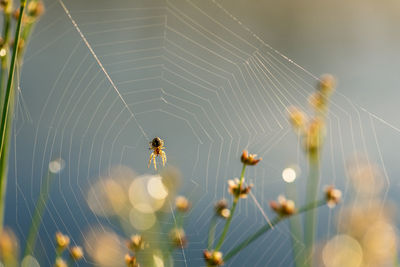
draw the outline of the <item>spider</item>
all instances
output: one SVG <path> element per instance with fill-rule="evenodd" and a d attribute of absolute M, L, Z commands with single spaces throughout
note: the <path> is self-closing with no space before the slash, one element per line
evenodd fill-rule
<path fill-rule="evenodd" d="M 148 168 L 149 168 L 152 160 L 153 160 L 155 170 L 157 170 L 156 161 L 156 157 L 160 155 L 162 160 L 163 165 L 164 167 L 167 160 L 165 152 L 162 150 L 166 147 L 164 147 L 164 142 L 161 138 L 157 137 L 155 137 L 150 143 L 149 141 L 150 150 L 154 150 L 153 151 L 150 156 L 148 164 Z"/>

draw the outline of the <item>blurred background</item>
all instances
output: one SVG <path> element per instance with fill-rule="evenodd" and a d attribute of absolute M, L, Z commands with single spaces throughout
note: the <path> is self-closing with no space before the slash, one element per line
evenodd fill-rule
<path fill-rule="evenodd" d="M 182 170 L 182 187 L 180 192 L 193 202 L 193 208 L 187 217 L 188 248 L 176 252 L 177 266 L 203 266 L 202 251 L 206 246 L 206 236 L 215 201 L 227 195 L 226 180 L 239 176 L 241 167 L 239 159 L 241 150 L 246 149 L 263 157 L 261 164 L 248 170 L 246 179 L 254 183 L 254 195 L 264 211 L 272 217 L 267 202 L 285 192 L 287 185 L 281 178 L 282 169 L 297 164 L 300 170 L 294 183 L 302 203 L 304 199 L 307 165 L 296 135 L 288 122 L 286 107 L 296 105 L 308 111 L 308 95 L 315 90 L 316 78 L 327 72 L 338 78 L 338 85 L 332 100 L 323 159 L 321 190 L 325 184 L 334 184 L 343 190 L 345 203 L 357 197 L 350 186 L 347 163 L 357 153 L 367 157 L 367 162 L 378 164 L 380 192 L 384 203 L 398 204 L 399 179 L 398 152 L 400 148 L 400 120 L 398 116 L 400 53 L 400 36 L 399 27 L 400 3 L 394 0 L 372 1 L 331 1 L 207 0 L 136 1 L 71 0 L 64 3 L 104 68 L 100 67 L 59 2 L 45 0 L 46 12 L 37 26 L 28 46 L 21 75 L 17 117 L 15 122 L 5 223 L 13 228 L 22 243 L 26 237 L 33 208 L 50 161 L 60 157 L 65 161 L 65 169 L 56 177 L 40 233 L 38 261 L 49 267 L 53 260 L 53 234 L 59 230 L 68 234 L 76 243 L 83 244 L 92 228 L 101 224 L 120 233 L 119 225 L 91 212 L 87 203 L 87 193 L 100 176 L 107 176 L 114 165 L 126 165 L 139 174 L 154 174 L 154 170 L 147 168 L 149 140 L 158 135 L 164 140 L 169 164 Z M 284 223 L 259 240 L 232 261 L 228 266 L 293 266 L 294 262 L 290 250 L 290 232 Z M 266 222 L 254 201 L 250 198 L 241 203 L 224 251 Z M 338 231 L 336 220 L 338 210 L 319 209 L 318 239 L 325 241 Z M 93 262 L 88 256 L 81 266 L 92 266 Z M 109 74 L 115 88 L 106 77 L 105 72 Z"/>

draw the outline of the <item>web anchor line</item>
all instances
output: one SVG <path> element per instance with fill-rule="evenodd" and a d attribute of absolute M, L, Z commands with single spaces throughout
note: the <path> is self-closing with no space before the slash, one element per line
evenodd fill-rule
<path fill-rule="evenodd" d="M 134 113 L 130 108 L 112 79 L 101 62 L 83 33 L 75 21 L 72 17 L 72 16 L 62 0 L 59 0 L 59 2 L 66 14 L 77 31 L 90 52 L 110 83 L 113 88 L 116 92 L 123 103 L 123 104 L 137 124 L 142 133 L 146 139 L 150 140 L 148 136 L 141 125 L 139 123 Z"/>

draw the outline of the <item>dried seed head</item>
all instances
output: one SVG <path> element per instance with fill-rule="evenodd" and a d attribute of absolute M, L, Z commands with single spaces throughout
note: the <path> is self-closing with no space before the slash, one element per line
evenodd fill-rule
<path fill-rule="evenodd" d="M 224 199 L 220 199 L 215 205 L 215 213 L 219 216 L 226 219 L 229 218 L 230 214 L 230 210 L 228 208 L 228 204 L 226 200 Z"/>
<path fill-rule="evenodd" d="M 29 24 L 33 23 L 37 19 L 43 14 L 45 10 L 44 5 L 42 1 L 30 1 L 26 9 L 26 15 L 24 15 L 22 19 L 22 23 L 24 24 L 28 23 Z M 13 16 L 15 20 L 18 20 L 20 15 L 20 11 L 21 10 L 17 9 L 13 12 Z"/>
<path fill-rule="evenodd" d="M 12 5 L 10 3 L 12 2 L 9 0 L 0 0 L 0 9 L 4 10 L 5 13 L 7 13 L 11 12 Z"/>
<path fill-rule="evenodd" d="M 181 248 L 186 246 L 187 242 L 187 240 L 185 232 L 182 228 L 174 228 L 170 231 L 169 235 L 170 241 L 171 241 L 173 246 L 177 248 Z"/>
<path fill-rule="evenodd" d="M 125 257 L 125 262 L 127 267 L 139 267 L 139 264 L 138 264 L 135 256 L 132 256 L 128 254 L 126 254 Z"/>
<path fill-rule="evenodd" d="M 288 108 L 289 114 L 289 119 L 292 125 L 295 130 L 300 131 L 304 130 L 306 124 L 308 119 L 307 118 L 306 114 L 296 107 L 290 107 Z"/>
<path fill-rule="evenodd" d="M 244 185 L 244 179 L 241 185 L 240 182 L 238 178 L 233 179 L 235 180 L 228 180 L 228 192 L 231 194 L 235 197 L 243 198 L 247 198 L 247 196 L 250 192 L 253 185 L 251 184 L 247 186 Z M 240 189 L 239 187 L 240 185 Z"/>
<path fill-rule="evenodd" d="M 43 14 L 45 9 L 42 1 L 30 1 L 27 7 L 27 15 L 33 19 L 35 19 L 39 17 Z"/>
<path fill-rule="evenodd" d="M 17 257 L 18 251 L 18 242 L 16 237 L 12 231 L 7 229 L 3 229 L 3 230 L 0 234 L 0 255 L 3 260 L 6 259 L 14 259 Z"/>
<path fill-rule="evenodd" d="M 331 185 L 332 186 L 327 186 L 325 189 L 325 195 L 328 207 L 332 208 L 336 206 L 340 201 L 341 200 L 342 192 Z"/>
<path fill-rule="evenodd" d="M 144 244 L 145 246 L 143 239 L 141 235 L 132 235 L 130 239 L 127 244 L 128 248 L 132 250 L 132 251 L 136 251 L 144 249 Z"/>
<path fill-rule="evenodd" d="M 212 251 L 204 250 L 203 253 L 204 258 L 206 262 L 209 266 L 221 266 L 224 264 L 223 260 L 223 256 L 222 252 L 218 251 Z"/>
<path fill-rule="evenodd" d="M 64 235 L 60 232 L 57 232 L 55 236 L 57 247 L 62 250 L 63 250 L 68 247 L 68 246 L 70 242 L 70 238 L 68 236 Z"/>
<path fill-rule="evenodd" d="M 332 94 L 335 88 L 336 84 L 335 78 L 331 75 L 329 74 L 325 74 L 321 76 L 318 82 L 318 90 L 325 95 L 328 96 Z"/>
<path fill-rule="evenodd" d="M 78 246 L 73 246 L 70 250 L 70 255 L 73 260 L 77 261 L 83 258 L 84 255 L 82 247 Z"/>
<path fill-rule="evenodd" d="M 306 130 L 303 142 L 305 151 L 311 154 L 314 154 L 319 151 L 323 143 L 323 138 L 325 134 L 325 128 L 323 120 L 319 118 L 314 118 L 309 124 L 307 130 Z"/>
<path fill-rule="evenodd" d="M 249 154 L 247 150 L 243 150 L 241 157 L 241 161 L 243 164 L 252 166 L 257 164 L 263 159 L 261 158 L 256 159 L 257 155 L 255 154 Z"/>
<path fill-rule="evenodd" d="M 25 40 L 21 38 L 20 40 L 19 38 L 18 46 L 18 50 L 21 50 L 25 48 Z M 14 41 L 13 39 L 10 43 L 10 45 L 13 49 L 14 45 Z"/>
<path fill-rule="evenodd" d="M 317 112 L 325 112 L 327 108 L 327 102 L 328 104 L 327 97 L 320 92 L 316 92 L 312 94 L 311 94 L 308 100 L 311 107 Z"/>
<path fill-rule="evenodd" d="M 12 14 L 14 19 L 17 20 L 19 19 L 20 11 L 21 10 L 17 9 L 12 13 L 14 14 Z"/>
<path fill-rule="evenodd" d="M 275 201 L 271 201 L 270 204 L 271 209 L 275 211 L 278 215 L 282 217 L 285 216 L 289 216 L 295 213 L 296 212 L 295 205 L 294 201 L 290 200 L 287 200 L 284 196 L 280 195 L 278 198 L 277 202 Z"/>
<path fill-rule="evenodd" d="M 187 198 L 183 196 L 178 196 L 175 201 L 175 205 L 177 210 L 181 212 L 186 212 L 190 209 L 191 205 L 191 204 Z"/>
<path fill-rule="evenodd" d="M 54 267 L 66 267 L 68 266 L 66 262 L 61 258 L 57 258 L 55 262 Z"/>
<path fill-rule="evenodd" d="M 9 4 L 9 0 L 1 0 L 0 3 L 0 7 L 3 8 Z"/>
<path fill-rule="evenodd" d="M 225 219 L 228 219 L 230 217 L 231 213 L 231 212 L 230 210 L 226 208 L 226 209 L 221 210 L 220 215 L 222 217 Z"/>

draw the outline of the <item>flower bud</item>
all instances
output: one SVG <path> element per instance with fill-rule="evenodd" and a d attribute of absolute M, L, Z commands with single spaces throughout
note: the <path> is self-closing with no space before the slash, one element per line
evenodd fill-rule
<path fill-rule="evenodd" d="M 251 184 L 247 186 L 244 186 L 244 178 L 243 181 L 240 185 L 240 181 L 238 178 L 233 179 L 235 180 L 228 180 L 228 192 L 234 196 L 234 197 L 243 198 L 247 198 L 247 196 L 250 192 L 253 185 Z"/>
<path fill-rule="evenodd" d="M 139 264 L 138 264 L 135 256 L 132 256 L 128 254 L 126 254 L 125 257 L 125 262 L 127 267 L 139 267 Z"/>
<path fill-rule="evenodd" d="M 289 119 L 294 129 L 300 131 L 304 130 L 305 126 L 307 122 L 307 117 L 304 112 L 295 107 L 289 107 Z"/>
<path fill-rule="evenodd" d="M 243 150 L 241 157 L 241 162 L 246 165 L 250 165 L 252 166 L 258 164 L 262 159 L 263 158 L 256 159 L 257 154 L 248 154 L 248 152 L 247 150 Z"/>
<path fill-rule="evenodd" d="M 323 120 L 318 118 L 314 118 L 309 124 L 304 137 L 303 143 L 305 151 L 311 154 L 311 155 L 317 153 L 320 149 L 323 143 L 323 138 L 325 134 L 325 126 Z"/>
<path fill-rule="evenodd" d="M 144 249 L 144 243 L 143 239 L 141 235 L 132 235 L 130 239 L 127 244 L 128 248 L 132 250 L 132 251 L 136 251 Z"/>
<path fill-rule="evenodd" d="M 78 246 L 73 246 L 70 250 L 70 255 L 73 260 L 77 261 L 83 258 L 84 255 L 82 247 Z"/>
<path fill-rule="evenodd" d="M 190 209 L 191 205 L 191 204 L 186 197 L 180 196 L 178 196 L 175 201 L 175 205 L 177 210 L 181 212 L 186 212 Z"/>
<path fill-rule="evenodd" d="M 69 246 L 70 240 L 68 236 L 64 235 L 60 232 L 57 232 L 55 236 L 56 242 L 57 245 L 59 249 L 63 250 Z"/>
<path fill-rule="evenodd" d="M 336 206 L 340 201 L 341 200 L 342 192 L 331 185 L 332 186 L 327 186 L 325 190 L 325 195 L 328 207 L 332 208 Z"/>
<path fill-rule="evenodd" d="M 175 228 L 171 230 L 169 234 L 170 241 L 171 241 L 173 246 L 179 248 L 185 247 L 187 243 L 187 240 L 186 235 L 183 229 L 181 228 Z"/>
<path fill-rule="evenodd" d="M 296 212 L 295 205 L 294 201 L 290 200 L 287 200 L 284 196 L 280 195 L 277 202 L 275 201 L 271 201 L 270 204 L 271 209 L 275 211 L 280 217 L 289 216 L 295 213 Z"/>
<path fill-rule="evenodd" d="M 68 267 L 67 263 L 61 258 L 57 258 L 55 262 L 54 267 Z"/>
<path fill-rule="evenodd" d="M 215 205 L 215 211 L 216 215 L 220 216 L 221 217 L 226 219 L 229 218 L 230 214 L 230 210 L 228 209 L 228 205 L 226 200 L 224 199 L 220 199 Z"/>
<path fill-rule="evenodd" d="M 223 260 L 223 256 L 222 252 L 218 251 L 212 251 L 204 250 L 203 253 L 204 258 L 206 262 L 209 266 L 221 266 L 224 264 Z"/>
<path fill-rule="evenodd" d="M 335 78 L 331 75 L 329 74 L 325 74 L 321 76 L 318 83 L 318 90 L 325 95 L 328 96 L 334 91 L 336 84 Z"/>

